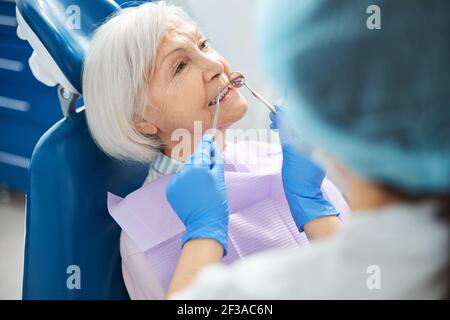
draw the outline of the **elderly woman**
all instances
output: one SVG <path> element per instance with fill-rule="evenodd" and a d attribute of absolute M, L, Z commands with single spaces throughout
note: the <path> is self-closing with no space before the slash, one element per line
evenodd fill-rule
<path fill-rule="evenodd" d="M 83 87 L 87 119 L 92 136 L 101 149 L 110 156 L 120 159 L 131 159 L 151 164 L 148 176 L 144 185 L 155 182 L 158 178 L 175 173 L 191 153 L 204 131 L 211 128 L 215 102 L 220 99 L 221 106 L 217 131 L 224 133 L 227 128 L 246 114 L 247 103 L 237 90 L 228 87 L 231 70 L 227 61 L 209 45 L 208 41 L 182 9 L 160 2 L 153 2 L 122 10 L 99 28 L 93 39 L 84 64 Z M 120 242 L 124 280 L 131 298 L 136 299 L 164 299 L 167 288 L 162 287 L 141 249 L 126 232 L 122 232 Z M 304 228 L 309 238 L 326 236 L 339 227 L 338 214 L 330 204 L 328 213 L 320 222 Z M 203 126 L 197 138 L 191 139 L 191 135 L 185 136 L 182 149 L 178 149 L 180 142 L 173 139 L 173 134 L 178 128 L 194 135 L 196 122 Z M 167 268 L 166 274 L 172 272 Z"/>
<path fill-rule="evenodd" d="M 95 140 L 107 154 L 119 158 L 149 161 L 173 154 L 172 150 L 177 143 L 172 141 L 171 136 L 174 130 L 184 128 L 193 133 L 195 121 L 199 121 L 205 126 L 210 126 L 213 110 L 210 104 L 218 94 L 218 88 L 224 88 L 229 82 L 227 76 L 231 71 L 229 64 L 221 55 L 210 47 L 208 41 L 182 9 L 160 2 L 144 4 L 139 7 L 125 9 L 98 29 L 84 64 L 84 96 L 87 107 L 86 111 L 90 130 Z M 232 88 L 226 98 L 221 101 L 223 107 L 220 113 L 218 128 L 223 131 L 232 124 L 243 117 L 247 109 L 247 101 Z M 180 155 L 176 160 L 181 161 L 187 155 Z"/>

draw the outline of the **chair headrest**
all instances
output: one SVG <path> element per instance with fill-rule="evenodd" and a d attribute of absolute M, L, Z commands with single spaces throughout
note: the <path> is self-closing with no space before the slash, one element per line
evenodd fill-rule
<path fill-rule="evenodd" d="M 84 57 L 92 37 L 93 32 L 112 14 L 121 8 L 112 0 L 63 0 L 53 1 L 31 0 L 16 0 L 16 11 L 18 23 L 17 33 L 20 38 L 29 42 L 34 51 L 29 61 L 32 72 L 37 79 L 47 85 L 52 86 L 59 84 L 67 90 L 74 93 L 82 94 L 82 69 Z"/>

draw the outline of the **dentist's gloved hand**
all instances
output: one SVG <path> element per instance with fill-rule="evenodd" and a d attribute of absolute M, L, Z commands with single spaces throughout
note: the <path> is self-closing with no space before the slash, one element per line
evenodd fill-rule
<path fill-rule="evenodd" d="M 271 123 L 270 128 L 279 131 L 283 154 L 282 173 L 282 177 L 285 194 L 294 220 L 300 232 L 302 232 L 305 224 L 314 219 L 325 216 L 338 216 L 339 212 L 334 208 L 332 204 L 325 199 L 320 188 L 325 177 L 325 172 L 306 155 L 299 152 L 294 143 L 298 144 L 292 130 L 285 119 L 284 110 L 276 105 L 276 113 L 270 112 Z"/>
<path fill-rule="evenodd" d="M 183 167 L 169 182 L 166 191 L 166 196 L 170 204 L 184 224 L 186 228 L 182 241 L 183 246 L 188 241 L 192 239 L 204 238 L 213 239 L 219 242 L 224 247 L 224 257 L 227 252 L 228 229 L 229 219 L 229 208 L 225 182 L 224 177 L 224 166 L 220 151 L 215 143 L 211 135 L 205 135 L 193 154 L 189 157 Z"/>

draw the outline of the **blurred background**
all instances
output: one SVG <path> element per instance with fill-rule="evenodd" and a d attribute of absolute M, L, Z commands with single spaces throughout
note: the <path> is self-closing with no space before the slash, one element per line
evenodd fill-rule
<path fill-rule="evenodd" d="M 55 88 L 48 87 L 40 83 L 34 78 L 28 65 L 28 59 L 32 52 L 28 43 L 19 39 L 16 34 L 15 0 L 0 0 L 0 258 L 0 299 L 20 299 L 22 282 L 25 200 L 27 189 L 27 181 L 28 167 L 33 150 L 40 137 L 55 123 L 63 117 Z M 255 90 L 260 92 L 274 103 L 279 97 L 264 75 L 256 44 L 255 11 L 260 0 L 248 0 L 244 1 L 234 0 L 173 0 L 168 2 L 182 6 L 200 26 L 203 31 L 210 39 L 212 44 L 230 63 L 233 68 L 245 74 L 248 82 Z M 245 93 L 249 102 L 249 112 L 236 126 L 243 129 L 254 128 L 268 128 L 267 109 Z M 130 1 L 116 0 L 120 4 L 130 5 Z M 83 105 L 81 100 L 78 105 Z"/>

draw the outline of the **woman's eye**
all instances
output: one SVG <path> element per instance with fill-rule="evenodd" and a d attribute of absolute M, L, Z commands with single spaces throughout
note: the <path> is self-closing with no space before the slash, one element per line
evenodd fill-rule
<path fill-rule="evenodd" d="M 183 70 L 186 65 L 186 63 L 182 62 L 178 64 L 175 70 L 175 75 L 179 73 Z"/>
<path fill-rule="evenodd" d="M 209 43 L 208 39 L 206 39 L 202 41 L 201 42 L 199 46 L 200 50 L 204 50 L 209 48 Z"/>

